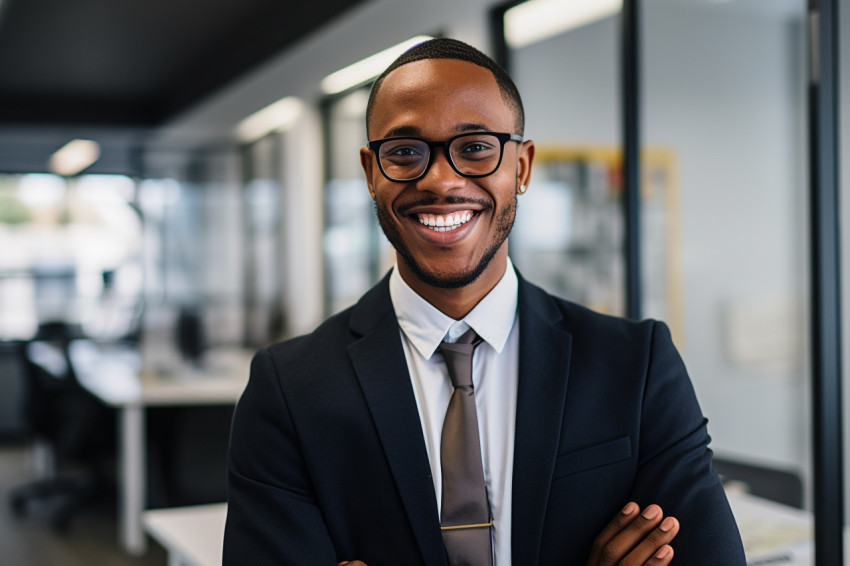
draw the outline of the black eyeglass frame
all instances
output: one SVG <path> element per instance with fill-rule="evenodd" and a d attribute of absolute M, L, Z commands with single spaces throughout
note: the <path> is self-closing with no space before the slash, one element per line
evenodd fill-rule
<path fill-rule="evenodd" d="M 504 153 L 505 144 L 509 141 L 520 143 L 524 141 L 523 137 L 516 134 L 485 131 L 481 132 L 467 132 L 452 137 L 444 141 L 431 141 L 423 138 L 412 136 L 399 136 L 369 141 L 368 146 L 374 153 L 380 170 L 386 179 L 392 182 L 412 182 L 423 178 L 429 170 L 433 162 L 435 152 L 432 148 L 442 147 L 449 163 L 455 172 L 464 178 L 482 178 L 493 174 L 499 169 Z M 455 140 L 468 136 L 482 135 L 483 134 L 490 135 L 498 139 L 500 143 L 500 153 L 498 161 L 491 172 L 484 174 L 471 174 L 463 173 L 456 165 L 451 155 L 450 146 Z M 429 156 L 427 164 L 419 175 L 406 179 L 397 179 L 389 176 L 382 166 L 379 150 L 384 143 L 398 140 L 412 140 L 419 141 L 427 145 L 429 149 Z"/>

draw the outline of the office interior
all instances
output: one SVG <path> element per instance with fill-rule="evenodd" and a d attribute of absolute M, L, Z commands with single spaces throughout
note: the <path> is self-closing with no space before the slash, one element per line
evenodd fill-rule
<path fill-rule="evenodd" d="M 0 132 L 0 339 L 7 360 L 21 352 L 41 363 L 73 343 L 75 364 L 119 351 L 130 359 L 119 372 L 216 389 L 225 373 L 245 382 L 251 352 L 271 342 L 308 332 L 329 315 L 350 305 L 393 265 L 393 253 L 377 226 L 357 154 L 366 141 L 365 106 L 371 81 L 381 70 L 333 86 L 334 73 L 413 38 L 443 35 L 467 41 L 499 59 L 513 75 L 526 106 L 526 137 L 536 141 L 537 156 L 529 192 L 519 198 L 517 221 L 509 243 L 512 260 L 526 278 L 574 301 L 614 315 L 629 315 L 627 246 L 625 145 L 624 13 L 629 9 L 638 38 L 640 316 L 666 320 L 688 368 L 709 427 L 718 468 L 732 498 L 745 494 L 738 519 L 752 564 L 784 557 L 787 564 L 835 564 L 836 543 L 818 546 L 816 532 L 842 532 L 842 517 L 814 521 L 821 468 L 814 458 L 824 416 L 813 410 L 821 333 L 814 311 L 824 287 L 815 280 L 813 172 L 824 165 L 835 172 L 837 239 L 830 248 L 840 272 L 833 277 L 838 350 L 835 377 L 846 393 L 850 309 L 850 202 L 850 4 L 791 0 L 659 0 L 590 2 L 591 11 L 557 26 L 568 3 L 539 0 L 525 2 L 372 0 L 351 3 L 289 44 L 155 124 L 66 123 L 55 117 L 33 124 L 6 120 Z M 144 512 L 222 502 L 227 422 L 238 394 L 215 391 L 207 402 L 154 401 L 134 417 L 117 398 L 99 398 L 87 415 L 107 409 L 108 478 L 111 534 L 98 541 L 132 564 L 165 563 L 171 549 Z M 62 457 L 33 434 L 27 395 L 32 385 L 5 360 L 0 380 L 0 453 L 16 453 L 35 474 L 62 470 Z M 813 58 L 811 29 L 833 24 L 838 46 L 834 92 L 835 153 L 813 153 L 812 70 L 826 55 Z M 97 141 L 99 158 L 78 173 L 56 174 L 49 156 L 68 140 Z M 65 532 L 57 533 L 43 512 L 8 518 L 44 530 L 45 540 L 87 546 L 72 517 Z M 841 489 L 827 495 L 850 504 L 850 467 L 840 435 L 842 451 L 832 451 Z M 131 426 L 145 430 L 144 459 L 128 460 L 122 445 Z M 144 490 L 135 501 L 120 494 L 134 463 L 143 466 Z M 849 419 L 838 415 L 826 424 L 850 439 Z M 199 538 L 216 553 L 221 538 L 215 527 Z M 809 5 L 831 6 L 830 19 L 812 19 Z M 4 498 L 20 486 L 0 476 Z M 92 377 L 115 385 L 114 375 Z M 202 564 L 185 555 L 177 563 Z M 104 371 L 95 364 L 79 373 Z M 838 403 L 847 414 L 847 393 Z"/>

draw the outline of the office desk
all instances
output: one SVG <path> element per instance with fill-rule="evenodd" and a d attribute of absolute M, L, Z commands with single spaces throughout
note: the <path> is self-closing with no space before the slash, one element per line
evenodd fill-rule
<path fill-rule="evenodd" d="M 809 566 L 813 564 L 812 520 L 809 512 L 784 505 L 739 491 L 731 490 L 727 494 L 740 529 L 747 557 L 748 566 L 774 565 L 791 566 Z M 164 546 L 169 554 L 169 566 L 220 566 L 227 505 L 218 504 L 145 511 L 144 524 L 148 532 Z"/>
<path fill-rule="evenodd" d="M 226 503 L 176 508 L 149 510 L 143 513 L 144 529 L 168 551 L 169 566 L 220 566 L 222 561 L 222 552 L 223 538 L 226 515 Z"/>
<path fill-rule="evenodd" d="M 236 403 L 248 380 L 251 352 L 240 350 L 214 351 L 208 353 L 201 368 L 186 365 L 173 367 L 166 375 L 143 370 L 139 353 L 128 348 L 102 347 L 87 341 L 77 341 L 71 345 L 70 357 L 80 384 L 106 404 L 119 410 L 118 444 L 119 484 L 119 542 L 125 551 L 136 556 L 145 552 L 146 542 L 141 522 L 147 494 L 147 464 L 145 408 L 158 406 L 198 406 Z"/>
<path fill-rule="evenodd" d="M 813 524 L 811 512 L 781 504 L 743 492 L 729 489 L 727 495 L 741 533 L 746 553 L 748 566 L 769 565 L 796 566 L 810 566 L 814 563 Z"/>

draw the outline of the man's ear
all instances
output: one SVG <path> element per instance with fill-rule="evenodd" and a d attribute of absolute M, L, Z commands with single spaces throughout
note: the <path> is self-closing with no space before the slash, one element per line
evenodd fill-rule
<path fill-rule="evenodd" d="M 518 156 L 517 177 L 517 187 L 528 187 L 530 182 L 534 155 L 535 153 L 535 146 L 533 140 L 527 140 L 520 144 Z"/>
<path fill-rule="evenodd" d="M 367 184 L 370 195 L 373 201 L 376 199 L 373 181 L 373 169 L 375 166 L 375 162 L 373 158 L 373 153 L 369 148 L 364 146 L 360 150 L 360 157 L 361 165 L 364 171 Z"/>

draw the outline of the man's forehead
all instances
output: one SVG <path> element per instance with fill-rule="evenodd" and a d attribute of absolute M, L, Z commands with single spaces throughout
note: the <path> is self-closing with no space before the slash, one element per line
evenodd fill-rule
<path fill-rule="evenodd" d="M 513 123 L 513 112 L 506 105 L 496 80 L 491 71 L 470 62 L 454 59 L 426 59 L 405 64 L 385 76 L 376 95 L 370 127 L 376 126 L 380 129 L 403 124 L 407 115 L 417 115 L 421 120 L 421 114 L 416 110 L 426 108 L 430 111 L 428 122 L 439 121 L 440 117 L 449 118 L 446 114 L 469 111 L 471 115 L 455 116 L 457 121 L 493 124 L 483 129 L 490 129 L 506 119 Z"/>

